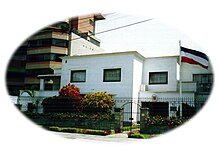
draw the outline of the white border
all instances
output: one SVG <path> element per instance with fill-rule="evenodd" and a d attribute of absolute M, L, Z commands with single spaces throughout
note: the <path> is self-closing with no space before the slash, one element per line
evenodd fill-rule
<path fill-rule="evenodd" d="M 217 54 L 219 47 L 220 24 L 218 2 L 217 0 L 208 1 L 188 0 L 181 1 L 169 0 L 164 1 L 162 0 L 151 1 L 143 0 L 129 0 L 125 1 L 111 0 L 91 0 L 87 1 L 77 0 L 48 1 L 42 0 L 35 1 L 23 0 L 16 1 L 10 0 L 5 1 L 1 1 L 0 7 L 1 13 L 1 47 L 2 57 L 1 72 L 1 90 L 2 96 L 0 101 L 1 129 L 1 143 L 0 147 L 3 149 L 27 149 L 38 150 L 48 148 L 55 150 L 66 149 L 75 149 L 75 147 L 82 149 L 99 149 L 108 148 L 113 149 L 117 148 L 128 149 L 137 149 L 142 148 L 151 149 L 176 149 L 180 150 L 191 149 L 208 149 L 211 147 L 219 147 L 219 138 L 216 138 L 215 135 L 219 136 L 219 127 L 220 125 L 218 121 L 220 112 L 219 108 L 220 104 L 219 95 L 217 95 L 218 83 L 219 70 L 217 66 L 220 62 Z M 69 17 L 73 14 L 86 14 L 94 12 L 120 12 L 130 14 L 141 15 L 156 18 L 173 26 L 177 27 L 186 34 L 193 39 L 205 50 L 204 52 L 209 56 L 213 66 L 215 75 L 215 85 L 210 100 L 202 111 L 191 121 L 175 131 L 166 134 L 157 138 L 140 142 L 123 144 L 117 143 L 107 143 L 98 141 L 68 140 L 55 136 L 37 127 L 29 121 L 23 116 L 19 114 L 17 110 L 11 105 L 5 87 L 5 72 L 8 61 L 14 51 L 21 43 L 26 38 L 44 26 L 60 19 Z"/>

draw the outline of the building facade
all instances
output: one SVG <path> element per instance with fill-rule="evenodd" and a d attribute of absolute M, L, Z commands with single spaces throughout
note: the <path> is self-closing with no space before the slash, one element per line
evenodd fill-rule
<path fill-rule="evenodd" d="M 53 77 L 53 80 L 47 78 L 49 74 L 54 74 L 56 69 L 57 70 L 61 69 L 61 61 L 60 57 L 65 56 L 69 56 L 81 54 L 86 54 L 103 52 L 104 50 L 99 47 L 101 41 L 95 37 L 95 21 L 105 19 L 101 14 L 95 14 L 91 15 L 87 15 L 87 16 L 71 18 L 64 21 L 61 21 L 54 24 L 50 25 L 31 36 L 19 47 L 14 55 L 11 60 L 8 67 L 7 74 L 7 84 L 8 90 L 10 95 L 18 95 L 20 90 L 28 89 L 31 90 L 40 90 L 40 80 L 38 76 L 40 75 L 40 78 L 44 78 L 45 83 L 44 88 L 47 90 L 58 90 L 59 86 L 56 85 L 60 83 L 60 77 Z M 23 56 L 22 60 L 19 59 Z M 22 66 L 19 65 L 22 63 Z M 16 76 L 19 75 L 19 78 Z"/>
<path fill-rule="evenodd" d="M 47 78 L 52 78 L 56 77 L 60 78 L 60 88 L 70 83 L 75 85 L 80 88 L 80 93 L 85 94 L 99 92 L 106 92 L 114 97 L 116 101 L 116 107 L 122 107 L 126 102 L 119 100 L 127 100 L 133 104 L 123 111 L 131 111 L 126 109 L 132 108 L 131 118 L 138 120 L 137 112 L 139 111 L 137 105 L 139 105 L 143 102 L 154 102 L 166 102 L 167 112 L 167 116 L 177 116 L 177 111 L 182 112 L 181 109 L 185 109 L 187 114 L 191 108 L 199 110 L 206 101 L 210 93 L 213 82 L 213 74 L 211 64 L 207 70 L 199 66 L 182 63 L 181 68 L 182 76 L 182 95 L 183 99 L 180 99 L 179 64 L 179 56 L 150 57 L 146 57 L 135 51 L 130 51 L 126 52 L 104 53 L 94 54 L 69 56 L 61 57 L 62 61 L 62 69 L 56 71 L 55 75 L 48 75 Z M 35 97 L 41 98 L 58 95 L 58 91 L 48 91 L 45 87 L 44 75 L 41 78 L 40 91 L 35 91 Z M 29 96 L 23 94 L 21 97 Z"/>

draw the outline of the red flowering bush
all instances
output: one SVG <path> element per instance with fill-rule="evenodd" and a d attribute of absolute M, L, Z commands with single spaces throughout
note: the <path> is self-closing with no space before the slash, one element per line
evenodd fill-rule
<path fill-rule="evenodd" d="M 72 85 L 68 84 L 59 90 L 59 96 L 49 97 L 44 99 L 42 103 L 44 110 L 44 112 L 81 112 L 82 110 L 82 99 L 83 99 L 81 95 L 80 94 L 80 89 L 73 84 Z"/>
<path fill-rule="evenodd" d="M 59 96 L 68 97 L 73 97 L 80 96 L 80 89 L 73 84 L 71 85 L 69 84 L 65 86 L 59 90 Z"/>

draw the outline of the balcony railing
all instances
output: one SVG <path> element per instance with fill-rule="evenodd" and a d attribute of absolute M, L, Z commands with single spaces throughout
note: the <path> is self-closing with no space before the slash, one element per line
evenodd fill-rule
<path fill-rule="evenodd" d="M 182 91 L 185 92 L 196 92 L 197 87 L 196 89 L 196 83 L 194 82 L 182 82 Z M 180 89 L 180 83 L 178 83 L 177 91 L 178 90 Z"/>
<path fill-rule="evenodd" d="M 197 90 L 196 83 L 194 82 L 182 82 L 182 91 L 185 92 L 196 92 Z M 146 84 L 142 84 L 140 87 L 140 91 L 150 91 L 148 85 Z M 177 91 L 179 91 L 180 86 L 178 82 L 177 87 Z"/>

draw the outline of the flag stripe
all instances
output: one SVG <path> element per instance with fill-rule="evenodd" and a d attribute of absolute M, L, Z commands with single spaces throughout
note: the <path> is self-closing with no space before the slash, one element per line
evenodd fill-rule
<path fill-rule="evenodd" d="M 202 58 L 207 60 L 208 62 L 208 58 L 207 55 L 201 52 L 194 50 L 183 47 L 181 47 L 181 51 L 185 51 L 183 52 L 188 53 L 194 55 L 195 55 Z"/>
<path fill-rule="evenodd" d="M 182 57 L 181 61 L 184 62 L 186 62 L 190 64 L 199 65 L 204 68 L 207 69 L 208 69 L 208 66 L 206 66 L 190 58 L 183 56 Z"/>
<path fill-rule="evenodd" d="M 183 57 L 184 56 L 190 58 L 188 59 L 192 59 L 197 62 L 200 63 L 205 66 L 208 66 L 208 61 L 205 59 L 201 57 L 188 53 L 187 53 L 183 51 L 181 51 L 181 56 Z"/>

